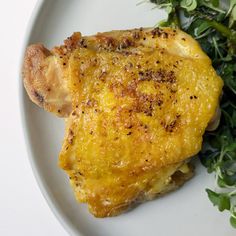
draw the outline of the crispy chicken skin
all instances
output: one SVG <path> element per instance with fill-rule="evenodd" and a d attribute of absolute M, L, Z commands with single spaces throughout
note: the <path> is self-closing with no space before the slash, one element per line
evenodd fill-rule
<path fill-rule="evenodd" d="M 196 41 L 182 31 L 168 28 L 141 29 L 108 32 L 86 37 L 82 37 L 81 33 L 75 33 L 65 41 L 64 45 L 54 48 L 50 51 L 40 44 L 31 45 L 27 48 L 23 70 L 23 77 L 26 90 L 32 101 L 46 110 L 66 119 L 66 132 L 59 160 L 59 166 L 67 172 L 77 200 L 88 204 L 90 212 L 97 217 L 114 216 L 126 210 L 136 202 L 148 200 L 177 188 L 193 175 L 193 169 L 188 165 L 189 158 L 195 155 L 200 151 L 202 143 L 202 137 L 208 125 L 213 130 L 216 126 L 214 121 L 219 113 L 217 108 L 223 84 L 221 79 L 212 68 L 210 59 L 205 55 Z"/>

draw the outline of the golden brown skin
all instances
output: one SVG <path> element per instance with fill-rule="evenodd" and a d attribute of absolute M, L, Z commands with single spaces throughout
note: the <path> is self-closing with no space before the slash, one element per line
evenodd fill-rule
<path fill-rule="evenodd" d="M 102 33 L 88 37 L 82 37 L 80 33 L 76 33 L 66 40 L 63 46 L 54 48 L 50 53 L 43 48 L 32 57 L 27 50 L 24 71 L 24 79 L 26 90 L 33 101 L 45 109 L 67 118 L 66 123 L 66 134 L 60 156 L 59 164 L 68 174 L 76 196 L 79 201 L 88 203 L 90 212 L 97 217 L 113 216 L 121 213 L 137 201 L 149 200 L 156 196 L 177 188 L 192 176 L 192 171 L 186 163 L 190 157 L 194 156 L 200 151 L 202 143 L 202 136 L 216 112 L 223 83 L 212 67 L 210 59 L 205 55 L 195 40 L 181 31 L 168 28 L 140 29 Z M 48 93 L 46 89 L 49 85 L 53 93 Z M 48 73 L 50 67 L 54 75 Z M 35 96 L 35 91 L 43 97 Z M 36 44 L 33 48 L 39 48 Z"/>

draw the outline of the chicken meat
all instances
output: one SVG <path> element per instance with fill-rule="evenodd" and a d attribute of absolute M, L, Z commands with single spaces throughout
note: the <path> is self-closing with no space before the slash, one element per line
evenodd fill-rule
<path fill-rule="evenodd" d="M 48 50 L 41 44 L 30 45 L 26 51 L 23 69 L 23 78 L 26 91 L 33 102 L 48 111 L 66 119 L 66 130 L 63 144 L 59 157 L 59 165 L 68 175 L 76 197 L 79 202 L 87 203 L 90 211 L 96 217 L 114 216 L 126 210 L 135 203 L 152 199 L 157 196 L 175 189 L 180 186 L 193 175 L 193 170 L 188 161 L 200 151 L 202 144 L 202 137 L 208 126 L 215 127 L 219 101 L 223 83 L 211 65 L 211 61 L 193 38 L 180 30 L 168 28 L 141 28 L 130 30 L 114 31 L 103 33 L 99 33 L 93 36 L 83 36 L 79 33 L 75 33 L 64 41 L 64 45 Z"/>

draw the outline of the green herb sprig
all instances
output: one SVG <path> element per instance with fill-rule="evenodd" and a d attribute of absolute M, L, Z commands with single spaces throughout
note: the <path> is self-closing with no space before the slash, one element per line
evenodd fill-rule
<path fill-rule="evenodd" d="M 207 169 L 209 173 L 215 172 L 216 182 L 216 187 L 214 191 L 206 189 L 209 198 L 213 205 L 217 206 L 220 211 L 228 210 L 231 213 L 230 220 L 231 225 L 236 228 L 236 0 L 221 1 L 219 0 L 149 0 L 159 8 L 165 9 L 168 14 L 168 18 L 158 24 L 161 26 L 166 26 L 177 27 L 183 30 L 195 38 L 200 44 L 203 49 L 212 60 L 213 66 L 224 81 L 223 95 L 221 101 L 221 108 L 222 114 L 220 124 L 216 131 L 212 132 L 207 132 L 204 136 L 203 147 L 199 155 L 202 163 Z"/>

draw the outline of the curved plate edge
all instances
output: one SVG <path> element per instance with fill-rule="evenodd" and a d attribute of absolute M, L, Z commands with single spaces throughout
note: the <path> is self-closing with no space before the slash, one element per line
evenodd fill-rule
<path fill-rule="evenodd" d="M 31 144 L 28 129 L 26 115 L 26 111 L 24 101 L 26 95 L 22 81 L 21 76 L 22 78 L 22 68 L 25 51 L 29 43 L 32 36 L 32 29 L 35 24 L 38 17 L 46 1 L 44 0 L 38 0 L 33 10 L 28 24 L 23 41 L 22 48 L 20 54 L 20 58 L 18 66 L 19 76 L 19 85 L 18 95 L 19 99 L 20 111 L 20 115 L 22 126 L 22 131 L 26 148 L 28 159 L 34 176 L 41 192 L 49 207 L 53 213 L 56 218 L 67 232 L 71 235 L 83 236 L 81 233 L 78 235 L 77 231 L 71 223 L 67 219 L 63 217 L 63 214 L 60 209 L 53 200 L 52 196 L 50 195 L 45 183 L 42 178 L 33 157 L 34 156 L 33 152 L 31 148 Z"/>

